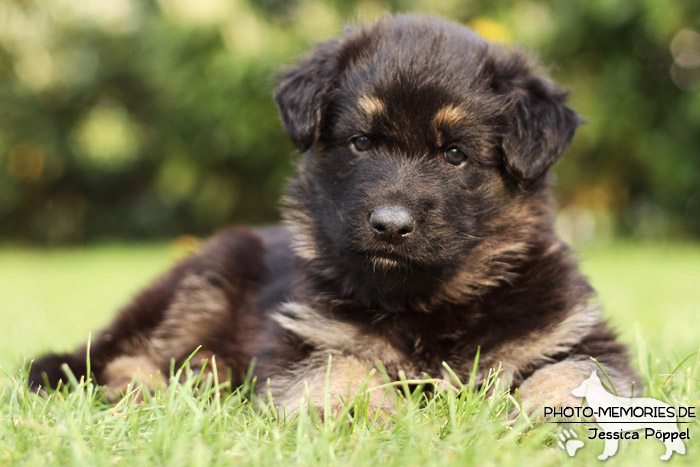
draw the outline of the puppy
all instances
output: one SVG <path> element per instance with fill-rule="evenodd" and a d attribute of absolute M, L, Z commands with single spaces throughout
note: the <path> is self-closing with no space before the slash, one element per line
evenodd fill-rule
<path fill-rule="evenodd" d="M 159 380 L 173 359 L 179 365 L 200 345 L 200 355 L 217 362 L 217 370 L 229 372 L 236 385 L 255 358 L 255 374 L 276 403 L 293 410 L 304 400 L 321 408 L 327 389 L 334 407 L 363 386 L 378 387 L 385 382 L 370 370 L 380 362 L 389 378 L 443 375 L 445 361 L 464 382 L 469 379 L 478 353 L 476 381 L 482 381 L 491 369 L 498 368 L 526 405 L 577 404 L 569 393 L 596 368 L 589 357 L 595 357 L 611 377 L 619 394 L 628 394 L 635 378 L 624 349 L 602 322 L 599 307 L 591 302 L 595 292 L 578 270 L 571 252 L 554 232 L 548 171 L 571 141 L 580 119 L 565 103 L 566 93 L 539 72 L 536 65 L 519 51 L 492 44 L 460 25 L 427 16 L 388 16 L 373 25 L 350 31 L 342 38 L 323 42 L 282 76 L 274 95 L 283 126 L 303 156 L 283 198 L 285 225 L 277 227 L 223 231 L 139 295 L 90 346 L 90 369 L 97 381 L 119 393 L 135 375 L 147 382 Z M 64 362 L 77 374 L 86 374 L 86 346 L 69 355 L 48 355 L 34 362 L 28 379 L 32 388 L 59 383 Z M 386 405 L 380 391 L 371 391 L 370 404 L 374 410 Z"/>

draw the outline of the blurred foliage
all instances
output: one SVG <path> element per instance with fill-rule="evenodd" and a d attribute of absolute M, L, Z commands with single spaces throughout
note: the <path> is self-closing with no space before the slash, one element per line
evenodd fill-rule
<path fill-rule="evenodd" d="M 700 2 L 677 0 L 592 0 L 584 2 L 488 1 L 370 0 L 109 0 L 0 0 L 0 237 L 54 244 L 110 237 L 132 238 L 206 233 L 227 223 L 263 223 L 277 220 L 277 201 L 285 178 L 292 170 L 293 148 L 282 133 L 271 98 L 275 71 L 310 48 L 314 41 L 338 35 L 347 21 L 376 19 L 386 11 L 431 12 L 470 25 L 487 38 L 521 45 L 539 55 L 557 81 L 573 90 L 572 104 L 587 120 L 557 171 L 561 232 L 578 240 L 620 233 L 647 236 L 700 236 Z"/>

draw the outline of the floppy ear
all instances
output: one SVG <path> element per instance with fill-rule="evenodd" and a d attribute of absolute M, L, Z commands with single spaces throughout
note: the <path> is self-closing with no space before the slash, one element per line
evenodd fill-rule
<path fill-rule="evenodd" d="M 579 116 L 564 104 L 567 93 L 558 87 L 545 77 L 530 75 L 516 78 L 511 81 L 512 86 L 508 97 L 509 103 L 506 113 L 506 130 L 502 142 L 505 166 L 508 172 L 514 177 L 521 188 L 525 188 L 544 174 L 557 160 L 572 140 L 575 131 L 581 122 Z"/>
<path fill-rule="evenodd" d="M 301 152 L 305 151 L 315 143 L 319 136 L 322 116 L 327 104 L 326 98 L 333 85 L 339 73 L 339 67 L 337 53 L 340 46 L 340 40 L 330 40 L 318 44 L 315 50 L 305 57 L 297 64 L 284 71 L 274 94 L 274 99 L 283 125 L 294 143 Z"/>

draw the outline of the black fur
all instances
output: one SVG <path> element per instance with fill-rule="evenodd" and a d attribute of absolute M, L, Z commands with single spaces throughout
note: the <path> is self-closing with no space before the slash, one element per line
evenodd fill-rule
<path fill-rule="evenodd" d="M 624 383 L 634 378 L 623 347 L 597 318 L 588 303 L 594 294 L 569 251 L 554 233 L 547 171 L 570 143 L 580 118 L 565 103 L 566 92 L 551 83 L 521 51 L 493 45 L 462 26 L 435 18 L 396 16 L 350 32 L 343 39 L 324 42 L 284 74 L 274 96 L 283 125 L 303 155 L 297 175 L 291 178 L 283 203 L 287 226 L 249 231 L 231 230 L 218 235 L 197 255 L 181 263 L 127 307 L 93 345 L 91 357 L 96 380 L 104 383 L 105 369 L 117 356 L 138 352 L 126 344 L 136 336 L 146 342 L 168 339 L 159 328 L 193 323 L 172 313 L 182 308 L 175 297 L 187 276 L 204 276 L 225 293 L 224 310 L 214 331 L 209 321 L 192 327 L 190 336 L 232 368 L 236 383 L 254 357 L 257 361 L 257 375 L 263 379 L 291 378 L 290 369 L 305 368 L 318 352 L 333 352 L 372 363 L 361 345 L 392 349 L 393 361 L 383 362 L 394 378 L 400 372 L 439 375 L 444 361 L 467 380 L 478 348 L 483 368 L 510 364 L 513 386 L 537 379 L 537 370 L 558 362 L 570 362 L 575 369 L 593 355 Z M 400 243 L 386 243 L 371 230 L 367 220 L 374 209 L 387 205 L 402 206 L 415 218 L 415 230 Z M 84 348 L 72 355 L 44 357 L 33 365 L 29 383 L 37 388 L 45 375 L 53 386 L 60 379 L 59 362 L 66 362 L 76 372 L 84 371 Z M 322 334 L 337 329 L 356 330 L 357 348 L 345 342 L 330 350 Z M 180 361 L 193 350 L 172 337 L 166 348 L 178 349 L 158 360 L 164 372 L 170 357 Z M 465 162 L 454 166 L 445 154 L 453 148 L 465 156 Z M 300 323 L 320 327 L 315 337 L 298 330 Z M 370 139 L 368 150 L 359 149 L 353 141 L 360 135 Z M 518 360 L 530 351 L 531 361 Z"/>

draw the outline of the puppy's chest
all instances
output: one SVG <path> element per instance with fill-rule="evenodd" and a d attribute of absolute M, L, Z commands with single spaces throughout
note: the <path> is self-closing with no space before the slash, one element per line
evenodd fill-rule
<path fill-rule="evenodd" d="M 300 341 L 318 350 L 346 354 L 373 363 L 380 361 L 390 374 L 397 375 L 401 370 L 413 378 L 425 372 L 434 377 L 444 372 L 443 362 L 447 363 L 451 368 L 462 373 L 471 366 L 478 349 L 491 345 L 483 339 L 483 326 L 475 318 L 463 317 L 456 319 L 437 316 L 431 313 L 376 317 L 363 313 L 309 305 L 298 302 L 287 302 L 272 317 L 282 328 L 298 337 Z"/>
<path fill-rule="evenodd" d="M 420 372 L 425 372 L 431 375 L 436 375 L 444 371 L 443 362 L 455 368 L 464 366 L 465 362 L 472 361 L 481 342 L 471 326 L 458 325 L 429 317 L 423 320 L 393 323 L 384 327 L 381 334 L 405 356 L 406 362 L 410 364 Z"/>

